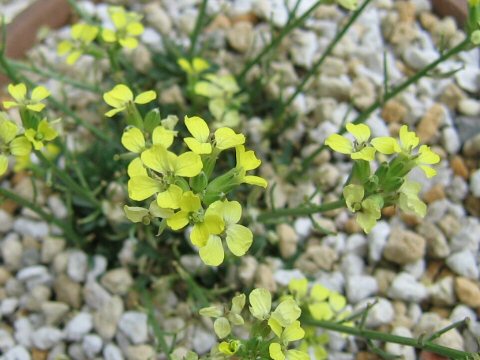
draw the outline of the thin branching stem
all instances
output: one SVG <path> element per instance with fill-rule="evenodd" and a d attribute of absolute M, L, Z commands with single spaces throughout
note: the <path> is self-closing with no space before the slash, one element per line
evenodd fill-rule
<path fill-rule="evenodd" d="M 397 86 L 392 89 L 360 114 L 352 122 L 355 124 L 364 123 L 372 113 L 384 105 L 384 103 L 393 98 L 410 86 L 429 74 L 434 68 L 454 55 L 455 55 L 466 49 L 470 43 L 468 38 L 443 54 L 438 58 Z M 301 170 L 293 172 L 288 177 L 292 179 L 309 168 L 312 163 L 320 152 L 325 149 L 325 145 L 323 144 L 316 149 L 307 157 L 302 161 Z M 346 130 L 345 126 L 342 126 L 338 133 L 343 134 Z"/>
<path fill-rule="evenodd" d="M 308 10 L 299 17 L 287 23 L 285 27 L 283 27 L 277 36 L 272 39 L 270 43 L 263 48 L 254 58 L 246 63 L 243 69 L 238 76 L 239 83 L 242 83 L 250 70 L 254 66 L 260 62 L 264 56 L 265 56 L 270 52 L 278 47 L 283 39 L 292 31 L 302 25 L 306 21 L 319 5 L 325 2 L 325 0 L 319 0 L 312 5 Z"/>
<path fill-rule="evenodd" d="M 191 34 L 190 41 L 189 57 L 191 60 L 195 56 L 198 39 L 204 25 L 205 21 L 206 9 L 208 1 L 209 0 L 203 0 L 200 6 L 199 13 L 196 19 L 196 21 L 194 29 Z"/>
<path fill-rule="evenodd" d="M 335 322 L 327 321 L 319 321 L 307 316 L 302 316 L 301 320 L 302 324 L 314 326 L 328 330 L 365 338 L 371 340 L 375 340 L 409 346 L 422 350 L 428 351 L 452 359 L 468 359 L 472 354 L 436 344 L 430 341 L 423 341 L 420 339 L 405 337 L 366 329 L 343 325 Z"/>
<path fill-rule="evenodd" d="M 283 117 L 284 111 L 295 99 L 303 90 L 307 83 L 318 71 L 328 56 L 330 56 L 337 45 L 341 41 L 343 37 L 358 18 L 362 13 L 367 6 L 372 0 L 365 0 L 361 6 L 351 15 L 347 23 L 343 27 L 330 42 L 326 49 L 322 54 L 320 58 L 315 62 L 311 68 L 305 75 L 302 80 L 297 86 L 295 90 L 289 97 L 286 101 L 281 103 L 281 104 L 278 108 L 277 114 Z"/>
<path fill-rule="evenodd" d="M 273 221 L 277 221 L 279 217 L 292 216 L 307 216 L 312 214 L 325 212 L 336 209 L 341 208 L 345 206 L 345 201 L 342 199 L 340 200 L 315 206 L 311 205 L 307 206 L 303 206 L 295 208 L 287 208 L 268 210 L 259 215 L 256 220 L 260 222 L 267 223 Z"/>

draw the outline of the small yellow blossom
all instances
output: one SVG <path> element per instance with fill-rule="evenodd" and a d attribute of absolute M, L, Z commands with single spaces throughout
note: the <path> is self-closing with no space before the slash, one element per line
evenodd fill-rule
<path fill-rule="evenodd" d="M 72 26 L 71 33 L 72 40 L 65 40 L 61 42 L 58 46 L 57 51 L 60 56 L 67 55 L 66 62 L 70 65 L 74 64 L 79 58 L 88 48 L 89 45 L 94 41 L 97 36 L 99 32 L 99 27 L 83 23 L 79 23 Z"/>
<path fill-rule="evenodd" d="M 121 142 L 124 147 L 131 152 L 141 154 L 147 147 L 147 143 L 143 132 L 139 129 L 135 127 L 128 127 L 122 135 Z M 165 129 L 163 126 L 156 126 L 152 133 L 152 145 L 161 145 L 168 149 L 173 142 L 176 133 L 173 131 Z"/>
<path fill-rule="evenodd" d="M 146 104 L 156 99 L 156 93 L 152 90 L 141 93 L 134 98 L 132 91 L 127 86 L 123 84 L 119 84 L 114 87 L 111 91 L 104 93 L 103 98 L 105 102 L 114 108 L 104 114 L 108 117 L 111 117 L 120 112 L 126 109 L 128 105 L 133 103 L 142 104 Z"/>
<path fill-rule="evenodd" d="M 197 75 L 206 70 L 210 67 L 209 63 L 205 60 L 204 59 L 199 57 L 195 57 L 191 62 L 189 61 L 185 58 L 180 58 L 177 62 L 181 69 L 187 73 L 189 75 Z"/>
<path fill-rule="evenodd" d="M 223 341 L 219 344 L 218 349 L 220 352 L 228 356 L 232 356 L 233 355 L 239 350 L 240 346 L 240 342 L 237 340 L 232 340 L 228 342 Z"/>
<path fill-rule="evenodd" d="M 16 85 L 9 84 L 7 89 L 10 94 L 14 99 L 16 101 L 4 101 L 3 106 L 7 109 L 14 107 L 25 107 L 30 110 L 37 112 L 39 112 L 43 110 L 45 106 L 41 101 L 48 97 L 50 93 L 46 88 L 42 86 L 38 86 L 33 89 L 30 99 L 27 96 L 27 89 L 25 84 L 20 83 Z"/>
<path fill-rule="evenodd" d="M 355 139 L 353 143 L 346 137 L 336 134 L 330 135 L 324 143 L 333 150 L 343 154 L 349 154 L 353 160 L 359 160 L 371 161 L 374 159 L 375 151 L 374 147 L 370 146 L 368 142 L 371 134 L 370 128 L 364 124 L 357 124 L 349 123 L 345 126 L 347 130 Z"/>
<path fill-rule="evenodd" d="M 257 176 L 250 175 L 246 175 L 247 171 L 256 169 L 260 166 L 261 162 L 256 156 L 253 150 L 246 151 L 244 145 L 240 145 L 235 147 L 236 151 L 236 162 L 237 160 L 236 168 L 240 170 L 240 182 L 259 186 L 266 188 L 267 186 L 267 182 L 264 178 Z"/>
<path fill-rule="evenodd" d="M 108 43 L 114 43 L 118 42 L 123 48 L 133 49 L 138 46 L 138 42 L 137 37 L 141 35 L 144 31 L 144 28 L 140 21 L 142 17 L 140 14 L 133 12 L 126 12 L 123 7 L 110 7 L 108 12 L 116 30 L 107 29 L 103 29 L 102 34 L 103 40 Z"/>
<path fill-rule="evenodd" d="M 58 136 L 57 132 L 50 124 L 45 118 L 38 123 L 37 129 L 30 128 L 25 131 L 25 136 L 32 144 L 35 150 L 40 150 L 45 146 L 44 142 L 53 140 Z"/>
<path fill-rule="evenodd" d="M 23 136 L 17 136 L 19 130 L 17 125 L 13 122 L 3 117 L 3 116 L 0 112 L 0 176 L 2 176 L 6 171 L 8 167 L 8 155 L 13 155 L 19 158 L 27 157 L 31 150 L 31 145 L 29 141 Z"/>
<path fill-rule="evenodd" d="M 377 221 L 381 216 L 381 210 L 383 206 L 383 199 L 378 195 L 371 195 L 364 199 L 365 191 L 362 185 L 350 184 L 345 186 L 343 190 L 345 201 L 349 210 L 357 214 L 356 219 L 357 223 L 361 226 L 363 230 L 367 233 L 374 227 Z"/>

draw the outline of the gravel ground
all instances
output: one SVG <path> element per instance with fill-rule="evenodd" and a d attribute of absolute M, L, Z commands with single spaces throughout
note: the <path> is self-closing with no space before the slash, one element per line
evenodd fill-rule
<path fill-rule="evenodd" d="M 425 219 L 389 211 L 368 236 L 362 233 L 347 211 L 335 211 L 315 218 L 321 226 L 337 234 L 325 236 L 316 231 L 309 218 L 299 218 L 292 224 L 281 224 L 270 235 L 271 241 L 277 241 L 283 258 L 291 257 L 301 243 L 306 249 L 291 269 L 286 269 L 282 258 L 270 258 L 261 263 L 248 254 L 233 277 L 242 284 L 262 286 L 274 291 L 294 277 L 310 276 L 331 289 L 344 293 L 353 308 L 358 309 L 375 299 L 379 301 L 367 317 L 366 326 L 405 336 L 416 336 L 434 331 L 468 316 L 472 320 L 463 332 L 452 330 L 441 337 L 438 343 L 458 349 L 477 352 L 480 327 L 477 317 L 480 304 L 479 259 L 480 227 L 480 173 L 478 161 L 480 154 L 480 75 L 478 50 L 472 50 L 440 65 L 442 73 L 461 68 L 450 78 L 435 77 L 425 78 L 388 103 L 367 121 L 375 137 L 396 134 L 403 123 L 415 128 L 422 142 L 431 145 L 442 158 L 436 178 L 429 182 L 416 172 L 415 180 L 424 182 L 423 199 L 430 205 Z M 145 313 L 138 305 L 138 294 L 130 288 L 135 281 L 128 267 L 137 261 L 134 256 L 135 240 L 127 241 L 119 256 L 121 267 L 108 270 L 107 260 L 98 254 L 91 259 L 81 251 L 67 248 L 57 230 L 24 208 L 14 216 L 15 207 L 6 204 L 0 210 L 0 352 L 2 360 L 57 359 L 64 354 L 73 359 L 146 360 L 155 357 L 154 338 Z M 439 55 L 438 47 L 443 41 L 451 46 L 463 40 L 464 36 L 451 18 L 439 19 L 430 13 L 429 1 L 423 0 L 405 2 L 378 0 L 362 16 L 324 65 L 322 71 L 291 106 L 300 114 L 300 120 L 279 139 L 295 143 L 308 139 L 302 151 L 303 157 L 340 127 L 351 102 L 356 106 L 346 118 L 352 118 L 375 101 L 383 87 L 383 52 L 386 56 L 390 83 L 395 84 Z M 215 60 L 221 67 L 234 68 L 257 51 L 268 32 L 267 21 L 270 17 L 275 26 L 284 25 L 287 15 L 283 0 L 233 1 L 211 0 L 207 11 L 212 14 L 225 7 L 208 28 L 204 41 L 211 41 Z M 288 94 L 301 79 L 299 74 L 310 68 L 334 35 L 346 14 L 332 6 L 321 6 L 309 21 L 285 40 L 271 68 L 283 76 L 271 77 L 267 86 L 273 99 L 282 89 Z M 142 37 L 143 44 L 131 54 L 139 71 L 148 72 L 152 65 L 147 45 L 161 51 L 164 37 L 181 44 L 186 44 L 198 10 L 198 0 L 165 0 L 141 4 L 132 0 L 133 9 L 145 14 L 146 30 Z M 296 184 L 289 183 L 274 174 L 277 169 L 265 160 L 261 174 L 277 184 L 273 194 L 277 206 L 295 206 L 318 186 L 323 194 L 314 201 L 326 201 L 338 197 L 349 163 L 343 158 L 323 152 L 318 157 L 307 180 Z M 209 324 L 192 318 L 188 303 L 169 290 L 158 294 L 157 320 L 165 331 L 176 333 L 177 346 L 205 353 L 216 341 Z M 54 51 L 57 42 L 70 33 L 65 27 L 30 52 L 33 59 L 43 58 L 79 79 L 93 81 L 106 76 L 108 69 L 92 72 L 90 58 L 82 58 L 74 71 L 61 64 Z M 348 360 L 367 355 L 353 339 L 332 335 L 329 347 L 329 359 Z M 88 107 L 99 98 L 66 86 L 67 101 L 95 121 L 102 119 Z M 261 118 L 246 119 L 246 126 L 259 153 L 267 156 L 272 150 L 258 135 L 262 130 Z M 66 210 L 59 196 L 41 194 L 39 203 L 54 212 L 57 217 L 65 217 Z M 30 180 L 18 176 L 1 184 L 30 197 L 34 196 Z M 161 103 L 184 101 L 176 88 L 159 83 Z M 107 20 L 106 7 L 83 1 L 79 4 L 87 11 Z M 415 360 L 416 353 L 410 348 L 389 344 L 385 350 Z M 181 259 L 186 268 L 198 270 L 197 258 L 189 255 Z M 62 90 L 58 82 L 51 80 L 44 84 L 55 92 Z M 305 11 L 314 1 L 302 0 L 299 11 Z M 13 14 L 14 2 L 2 6 Z"/>

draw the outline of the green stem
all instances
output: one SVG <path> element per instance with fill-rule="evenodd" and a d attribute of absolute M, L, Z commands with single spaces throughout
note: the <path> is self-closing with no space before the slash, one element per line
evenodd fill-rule
<path fill-rule="evenodd" d="M 294 20 L 287 23 L 286 25 L 275 38 L 273 38 L 269 44 L 263 48 L 261 52 L 253 59 L 246 63 L 246 64 L 241 72 L 238 76 L 239 82 L 243 82 L 244 78 L 254 65 L 260 62 L 263 57 L 271 51 L 279 46 L 282 40 L 293 30 L 302 25 L 305 20 L 314 12 L 317 7 L 326 0 L 320 0 L 315 3 L 301 16 Z"/>
<path fill-rule="evenodd" d="M 365 338 L 371 340 L 375 340 L 409 346 L 422 350 L 428 351 L 452 359 L 467 359 L 472 355 L 466 352 L 457 350 L 436 344 L 430 341 L 422 341 L 421 339 L 417 339 L 406 337 L 370 330 L 348 326 L 333 322 L 315 320 L 306 316 L 302 317 L 301 322 L 306 325 L 310 325 L 337 332 Z"/>
<path fill-rule="evenodd" d="M 200 6 L 199 13 L 197 17 L 194 29 L 190 37 L 190 41 L 189 58 L 192 60 L 195 55 L 197 42 L 201 31 L 204 24 L 204 20 L 206 13 L 206 8 L 208 1 L 209 0 L 203 0 Z"/>
<path fill-rule="evenodd" d="M 328 211 L 337 209 L 345 206 L 345 201 L 342 199 L 336 201 L 316 206 L 306 206 L 294 208 L 288 208 L 276 209 L 264 212 L 257 217 L 257 221 L 262 222 L 268 222 L 271 220 L 275 220 L 279 217 L 286 216 L 305 216 L 317 213 L 327 212 Z"/>
<path fill-rule="evenodd" d="M 7 60 L 10 66 L 16 70 L 21 70 L 31 72 L 39 75 L 46 78 L 52 78 L 66 84 L 68 84 L 79 89 L 89 91 L 93 93 L 101 94 L 102 92 L 97 86 L 78 81 L 62 74 L 57 73 L 43 69 L 40 69 L 33 65 L 28 65 L 21 62 L 16 61 L 12 60 Z"/>
<path fill-rule="evenodd" d="M 46 157 L 39 151 L 35 151 L 36 156 L 46 165 L 52 170 L 54 174 L 58 176 L 60 179 L 68 188 L 87 200 L 97 208 L 101 208 L 101 204 L 92 194 L 89 190 L 82 187 L 74 180 L 64 171 L 54 164 L 51 160 Z"/>
<path fill-rule="evenodd" d="M 65 237 L 69 240 L 73 240 L 77 246 L 81 247 L 83 243 L 82 239 L 71 227 L 67 225 L 67 222 L 58 219 L 53 216 L 45 211 L 39 206 L 28 200 L 3 187 L 0 187 L 0 195 L 1 195 L 13 201 L 23 207 L 28 208 L 33 211 L 46 221 L 53 224 L 62 230 Z"/>
<path fill-rule="evenodd" d="M 284 102 L 280 105 L 278 109 L 277 114 L 284 114 L 284 111 L 294 100 L 303 90 L 305 86 L 312 76 L 316 74 L 318 70 L 322 65 L 327 57 L 330 56 L 334 49 L 338 43 L 343 37 L 361 14 L 366 7 L 372 0 L 365 0 L 361 6 L 352 14 L 348 21 L 342 29 L 336 35 L 329 44 L 325 51 L 323 52 L 321 57 L 317 60 L 309 71 L 305 75 L 300 83 L 296 88 L 294 93 Z M 278 128 L 278 125 L 275 126 Z"/>
<path fill-rule="evenodd" d="M 394 88 L 361 113 L 352 123 L 357 124 L 365 122 L 372 113 L 381 107 L 384 103 L 393 98 L 426 75 L 438 65 L 454 55 L 466 49 L 470 42 L 468 38 L 442 55 L 437 59 L 423 68 L 399 85 Z M 292 172 L 289 178 L 292 179 L 299 174 L 304 172 L 311 164 L 319 153 L 327 147 L 324 144 L 320 146 L 302 161 L 301 169 L 297 172 Z M 346 130 L 345 126 L 343 126 L 338 133 L 343 134 Z"/>

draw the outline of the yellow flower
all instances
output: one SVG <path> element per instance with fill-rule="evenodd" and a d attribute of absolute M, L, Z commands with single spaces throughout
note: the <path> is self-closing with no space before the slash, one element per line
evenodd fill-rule
<path fill-rule="evenodd" d="M 356 213 L 356 221 L 367 234 L 374 227 L 377 221 L 381 216 L 381 210 L 383 206 L 383 200 L 381 196 L 377 195 L 371 195 L 364 199 L 365 191 L 362 185 L 350 184 L 343 188 L 343 193 L 347 206 L 349 210 Z"/>
<path fill-rule="evenodd" d="M 126 217 L 131 221 L 135 223 L 142 223 L 146 225 L 150 224 L 152 218 L 170 218 L 173 214 L 173 210 L 169 209 L 164 209 L 159 207 L 156 201 L 152 201 L 148 209 L 140 207 L 133 207 L 125 205 L 124 210 Z"/>
<path fill-rule="evenodd" d="M 250 229 L 242 225 L 236 224 L 240 221 L 242 213 L 242 208 L 239 202 L 226 200 L 224 201 L 217 201 L 210 205 L 210 208 L 222 217 L 225 225 L 226 242 L 229 249 L 235 256 L 243 256 L 249 249 L 253 241 L 253 235 Z"/>
<path fill-rule="evenodd" d="M 211 98 L 231 97 L 233 94 L 237 93 L 240 89 L 236 81 L 234 76 L 230 75 L 225 75 L 221 76 L 214 74 L 208 74 L 204 76 L 207 81 L 201 81 L 196 83 L 195 88 L 195 94 Z"/>
<path fill-rule="evenodd" d="M 8 167 L 8 155 L 11 154 L 18 158 L 27 157 L 31 150 L 31 145 L 29 141 L 23 136 L 17 136 L 19 130 L 17 125 L 13 122 L 4 118 L 0 112 L 0 176 L 2 176 L 6 171 Z"/>
<path fill-rule="evenodd" d="M 145 150 L 147 146 L 144 134 L 141 130 L 135 127 L 128 127 L 122 135 L 121 142 L 124 147 L 128 150 L 135 153 L 141 153 Z M 174 140 L 175 132 L 170 130 L 165 129 L 163 126 L 156 126 L 152 133 L 152 145 L 161 145 L 166 148 L 170 147 Z"/>
<path fill-rule="evenodd" d="M 358 160 L 373 161 L 376 149 L 371 146 L 368 143 L 371 133 L 370 128 L 366 125 L 349 123 L 345 126 L 347 130 L 355 139 L 353 143 L 345 137 L 337 134 L 330 135 L 325 142 L 325 144 L 335 151 L 344 154 L 349 154 L 353 160 Z"/>
<path fill-rule="evenodd" d="M 427 177 L 430 178 L 436 175 L 436 170 L 426 165 L 430 165 L 437 164 L 440 160 L 439 155 L 431 151 L 430 147 L 426 145 L 422 145 L 420 148 L 418 153 L 414 159 L 414 161 L 424 172 Z"/>
<path fill-rule="evenodd" d="M 245 175 L 247 171 L 256 169 L 260 166 L 261 162 L 256 156 L 253 150 L 245 151 L 244 145 L 240 145 L 235 147 L 236 151 L 236 168 L 240 170 L 240 174 L 239 179 L 241 183 L 245 183 L 260 186 L 266 189 L 267 185 L 267 181 L 263 178 L 258 176 L 249 175 Z"/>
<path fill-rule="evenodd" d="M 97 36 L 99 32 L 99 27 L 91 25 L 82 23 L 78 23 L 73 25 L 71 31 L 71 36 L 73 41 L 67 40 L 61 42 L 58 46 L 57 51 L 60 56 L 68 55 L 66 60 L 67 64 L 71 65 L 75 63 L 82 54 L 86 51 L 88 47 L 93 41 Z"/>
<path fill-rule="evenodd" d="M 232 306 L 229 312 L 225 313 L 222 307 L 217 306 L 213 306 L 202 308 L 199 312 L 200 315 L 208 317 L 216 318 L 214 325 L 214 329 L 217 336 L 221 339 L 227 337 L 231 332 L 231 324 L 236 325 L 243 325 L 244 321 L 241 315 L 241 311 L 242 311 L 245 304 L 245 300 L 246 298 L 244 294 L 236 295 L 232 300 Z"/>
<path fill-rule="evenodd" d="M 56 138 L 58 135 L 57 131 L 54 129 L 46 119 L 43 119 L 38 125 L 37 129 L 30 128 L 25 131 L 25 136 L 32 144 L 35 150 L 39 150 L 43 148 L 45 144 L 43 143 L 46 141 L 50 141 Z"/>
<path fill-rule="evenodd" d="M 16 85 L 10 84 L 8 86 L 8 91 L 15 101 L 4 101 L 3 106 L 7 109 L 14 107 L 25 107 L 30 110 L 37 112 L 39 112 L 44 109 L 45 105 L 41 101 L 48 97 L 50 93 L 46 88 L 42 86 L 38 86 L 33 89 L 30 99 L 27 98 L 27 89 L 25 84 L 21 83 Z"/>
<path fill-rule="evenodd" d="M 133 12 L 126 12 L 123 7 L 109 7 L 109 14 L 115 27 L 115 31 L 108 29 L 103 29 L 102 33 L 102 37 L 105 42 L 110 43 L 118 42 L 122 47 L 132 49 L 136 48 L 138 45 L 137 37 L 141 35 L 144 31 L 144 28 L 140 21 L 142 17 L 140 14 Z"/>
<path fill-rule="evenodd" d="M 202 248 L 208 245 L 209 238 L 212 234 L 216 235 L 221 233 L 224 228 L 224 224 L 222 218 L 213 210 L 209 207 L 205 212 L 201 204 L 200 198 L 191 191 L 183 193 L 178 199 L 178 196 L 163 199 L 158 204 L 162 207 L 181 208 L 174 215 L 167 219 L 167 225 L 173 230 L 179 230 L 185 227 L 191 222 L 194 224 L 190 237 L 193 245 Z M 210 252 L 209 256 L 216 257 L 213 261 L 214 267 L 223 261 L 223 255 L 220 260 L 216 253 Z M 176 185 L 170 185 L 169 190 L 177 188 L 181 191 Z M 202 257 L 202 253 L 200 256 L 207 265 L 212 265 Z M 167 200 L 175 199 L 171 201 Z"/>
<path fill-rule="evenodd" d="M 399 193 L 399 197 L 398 204 L 401 209 L 406 212 L 412 212 L 422 217 L 426 215 L 427 208 L 426 204 L 419 199 L 418 194 L 421 188 L 421 184 L 413 181 L 405 180 L 404 182 L 398 191 Z"/>
<path fill-rule="evenodd" d="M 233 355 L 237 352 L 240 347 L 240 342 L 237 340 L 232 340 L 228 342 L 228 343 L 224 341 L 219 344 L 218 349 L 220 352 L 228 356 L 232 356 Z"/>
<path fill-rule="evenodd" d="M 256 318 L 260 320 L 264 320 L 268 319 L 271 310 L 272 300 L 270 292 L 264 288 L 259 288 L 252 290 L 249 296 L 249 301 L 250 305 L 249 309 L 252 315 Z"/>
<path fill-rule="evenodd" d="M 290 350 L 282 349 L 282 346 L 278 343 L 271 343 L 269 346 L 269 354 L 271 359 L 276 360 L 310 360 L 310 356 L 305 352 L 299 350 L 291 349 Z"/>
<path fill-rule="evenodd" d="M 194 137 L 186 137 L 184 140 L 188 147 L 194 152 L 198 154 L 210 154 L 212 151 L 212 145 L 210 139 L 210 130 L 206 122 L 201 118 L 197 116 L 191 117 L 185 116 L 185 124 L 190 133 Z M 236 134 L 231 128 L 223 127 L 216 130 L 214 134 L 215 141 L 214 142 L 216 148 L 220 150 L 225 150 L 243 144 L 245 141 L 245 136 L 242 134 Z"/>
<path fill-rule="evenodd" d="M 119 84 L 114 87 L 111 91 L 104 93 L 103 98 L 106 103 L 114 108 L 107 112 L 104 116 L 111 117 L 121 111 L 125 110 L 129 104 L 135 103 L 140 104 L 145 104 L 150 102 L 156 99 L 156 93 L 152 90 L 141 93 L 134 98 L 131 90 L 127 86 L 123 84 Z"/>
<path fill-rule="evenodd" d="M 205 60 L 199 57 L 195 57 L 191 62 L 184 58 L 180 58 L 177 62 L 181 69 L 187 73 L 189 75 L 197 75 L 206 70 L 210 67 L 209 63 Z"/>
<path fill-rule="evenodd" d="M 301 314 L 301 310 L 296 301 L 291 297 L 289 297 L 280 302 L 280 303 L 276 308 L 271 314 L 269 321 L 269 326 L 272 321 L 276 323 L 282 327 L 287 327 L 299 318 Z"/>

